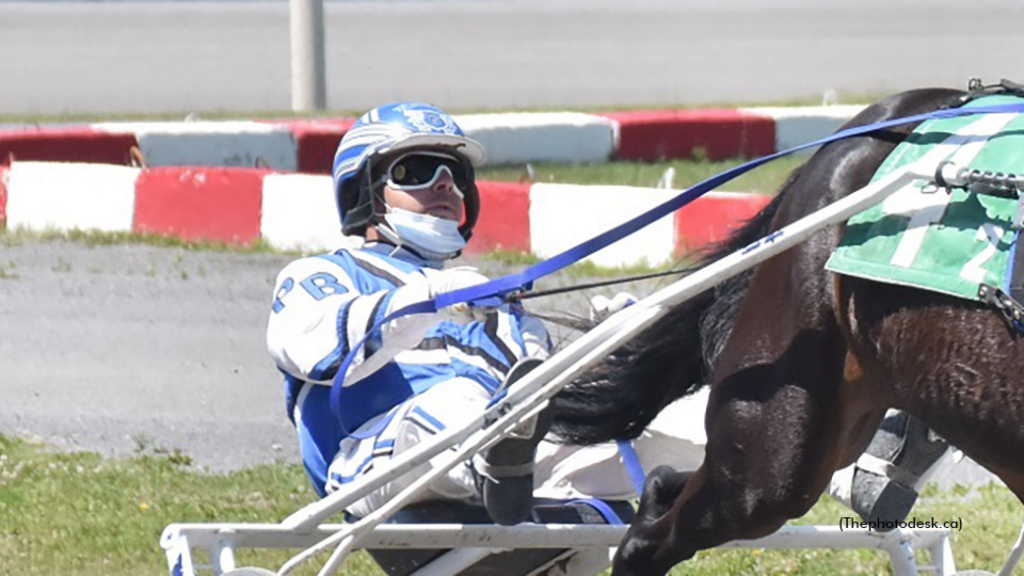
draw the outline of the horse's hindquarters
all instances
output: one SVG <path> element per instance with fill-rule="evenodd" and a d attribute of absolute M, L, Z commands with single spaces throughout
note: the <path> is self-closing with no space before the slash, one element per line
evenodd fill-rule
<path fill-rule="evenodd" d="M 853 278 L 843 278 L 848 289 L 848 321 L 852 334 L 852 349 L 858 351 L 861 362 L 889 385 L 888 396 L 892 406 L 910 412 L 980 463 L 1002 471 L 1001 476 L 1024 473 L 1024 363 L 1024 338 L 1012 331 L 997 312 L 981 304 L 940 294 Z"/>

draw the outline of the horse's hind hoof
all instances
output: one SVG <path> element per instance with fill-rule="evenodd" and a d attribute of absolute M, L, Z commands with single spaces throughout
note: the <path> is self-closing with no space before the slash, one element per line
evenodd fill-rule
<path fill-rule="evenodd" d="M 853 510 L 865 521 L 871 523 L 877 532 L 887 532 L 897 527 L 898 523 L 906 519 L 916 501 L 918 494 L 915 490 L 886 477 L 858 469 L 855 473 L 851 497 Z"/>
<path fill-rule="evenodd" d="M 855 468 L 850 489 L 850 507 L 866 521 L 875 523 L 877 531 L 889 531 L 909 515 L 918 496 L 913 487 L 946 453 L 949 444 L 944 440 L 933 436 L 926 425 L 906 412 L 891 410 L 885 417 L 864 455 L 859 458 Z"/>
<path fill-rule="evenodd" d="M 659 566 L 655 561 L 656 554 L 660 548 L 657 542 L 641 537 L 632 537 L 628 532 L 626 537 L 620 545 L 614 557 L 612 567 L 612 576 L 664 576 L 671 568 L 671 564 L 667 566 Z M 681 561 L 693 556 L 691 555 L 678 559 Z"/>

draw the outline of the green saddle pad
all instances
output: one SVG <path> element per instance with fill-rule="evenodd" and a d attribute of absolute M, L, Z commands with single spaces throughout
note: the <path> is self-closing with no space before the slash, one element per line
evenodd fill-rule
<path fill-rule="evenodd" d="M 901 189 L 881 203 L 856 215 L 848 221 L 843 238 L 825 266 L 829 271 L 934 291 L 978 301 L 979 285 L 983 283 L 1006 290 L 1011 250 L 1017 237 L 1010 224 L 1017 209 L 1017 200 L 955 189 L 948 190 L 920 180 Z M 979 148 L 951 151 L 950 157 L 957 153 L 957 165 L 978 170 L 1019 174 L 1024 173 L 1024 118 L 1017 114 L 1007 114 L 1008 122 Z M 924 122 L 886 158 L 873 177 L 873 181 L 920 158 L 934 147 L 978 120 L 979 115 Z M 1001 95 L 979 98 L 966 106 L 992 105 L 1022 101 L 1018 97 Z"/>

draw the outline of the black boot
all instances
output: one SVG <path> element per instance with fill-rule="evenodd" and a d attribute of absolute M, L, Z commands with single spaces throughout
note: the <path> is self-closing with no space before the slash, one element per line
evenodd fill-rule
<path fill-rule="evenodd" d="M 908 516 L 918 496 L 915 486 L 946 452 L 948 445 L 945 440 L 931 433 L 926 425 L 905 412 L 890 410 L 887 414 L 864 454 L 858 460 L 854 468 L 850 493 L 850 506 L 863 520 L 874 522 L 884 531 L 893 528 Z"/>
<path fill-rule="evenodd" d="M 482 499 L 492 521 L 501 525 L 514 525 L 530 519 L 533 507 L 534 461 L 537 447 L 550 428 L 553 418 L 553 411 L 550 406 L 541 411 L 536 417 L 522 423 L 507 436 L 486 450 L 473 463 L 478 477 Z M 541 360 L 525 359 L 516 364 L 509 372 L 499 392 L 507 387 L 541 364 Z"/>

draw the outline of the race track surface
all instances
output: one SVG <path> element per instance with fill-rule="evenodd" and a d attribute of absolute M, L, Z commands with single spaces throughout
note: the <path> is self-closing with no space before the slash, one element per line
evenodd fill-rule
<path fill-rule="evenodd" d="M 972 75 L 993 83 L 1004 77 L 1024 81 L 1019 55 L 1024 43 L 1019 29 L 1024 5 L 1016 0 L 715 0 L 563 0 L 421 0 L 381 2 L 349 1 L 326 2 L 325 12 L 328 107 L 335 110 L 362 110 L 392 99 L 419 99 L 457 110 L 518 108 L 609 107 L 686 104 L 771 102 L 794 98 L 820 98 L 825 92 L 878 95 L 928 85 L 963 88 Z M 0 95 L 2 113 L 251 111 L 290 110 L 290 49 L 288 2 L 4 2 L 0 2 L 0 77 L 7 80 Z"/>
<path fill-rule="evenodd" d="M 33 241 L 3 245 L 0 260 L 0 363 L 0 432 L 35 438 L 62 447 L 119 455 L 178 449 L 206 468 L 229 469 L 279 459 L 298 462 L 294 432 L 284 410 L 282 378 L 267 354 L 264 336 L 274 281 L 279 270 L 294 257 L 265 253 L 234 253 L 136 245 L 90 246 L 81 243 Z M 574 294 L 536 301 L 531 310 L 587 312 L 587 296 Z M 493 278 L 523 268 L 479 261 L 480 269 Z M 575 281 L 564 275 L 542 284 L 551 287 Z M 647 293 L 655 283 L 626 285 L 637 293 Z M 571 332 L 552 326 L 556 342 Z"/>
<path fill-rule="evenodd" d="M 294 432 L 284 413 L 282 379 L 266 353 L 264 336 L 272 288 L 278 271 L 293 257 L 279 254 L 205 251 L 137 245 L 89 246 L 75 241 L 8 241 L 0 245 L 0 367 L 0 432 L 36 439 L 63 449 L 92 451 L 117 456 L 179 450 L 201 467 L 223 471 L 271 461 L 298 462 Z M 625 290 L 644 296 L 668 281 L 651 280 L 613 288 L 572 293 L 529 301 L 527 309 L 544 314 L 559 312 L 586 314 L 589 296 Z M 936 479 L 941 485 L 985 483 L 994 477 L 967 459 L 959 465 L 943 467 Z M 487 261 L 467 261 L 492 278 L 524 268 Z M 537 282 L 539 290 L 594 280 L 561 274 Z M 548 323 L 557 344 L 575 333 Z"/>
<path fill-rule="evenodd" d="M 125 456 L 144 449 L 179 449 L 203 464 L 224 469 L 291 455 L 296 449 L 283 407 L 280 381 L 262 343 L 268 298 L 276 272 L 287 258 L 269 255 L 198 252 L 137 246 L 88 247 L 82 244 L 45 241 L 5 247 L 0 263 L 7 275 L 0 283 L 0 323 L 5 336 L 0 342 L 4 371 L 1 386 L 0 429 L 71 448 Z"/>

